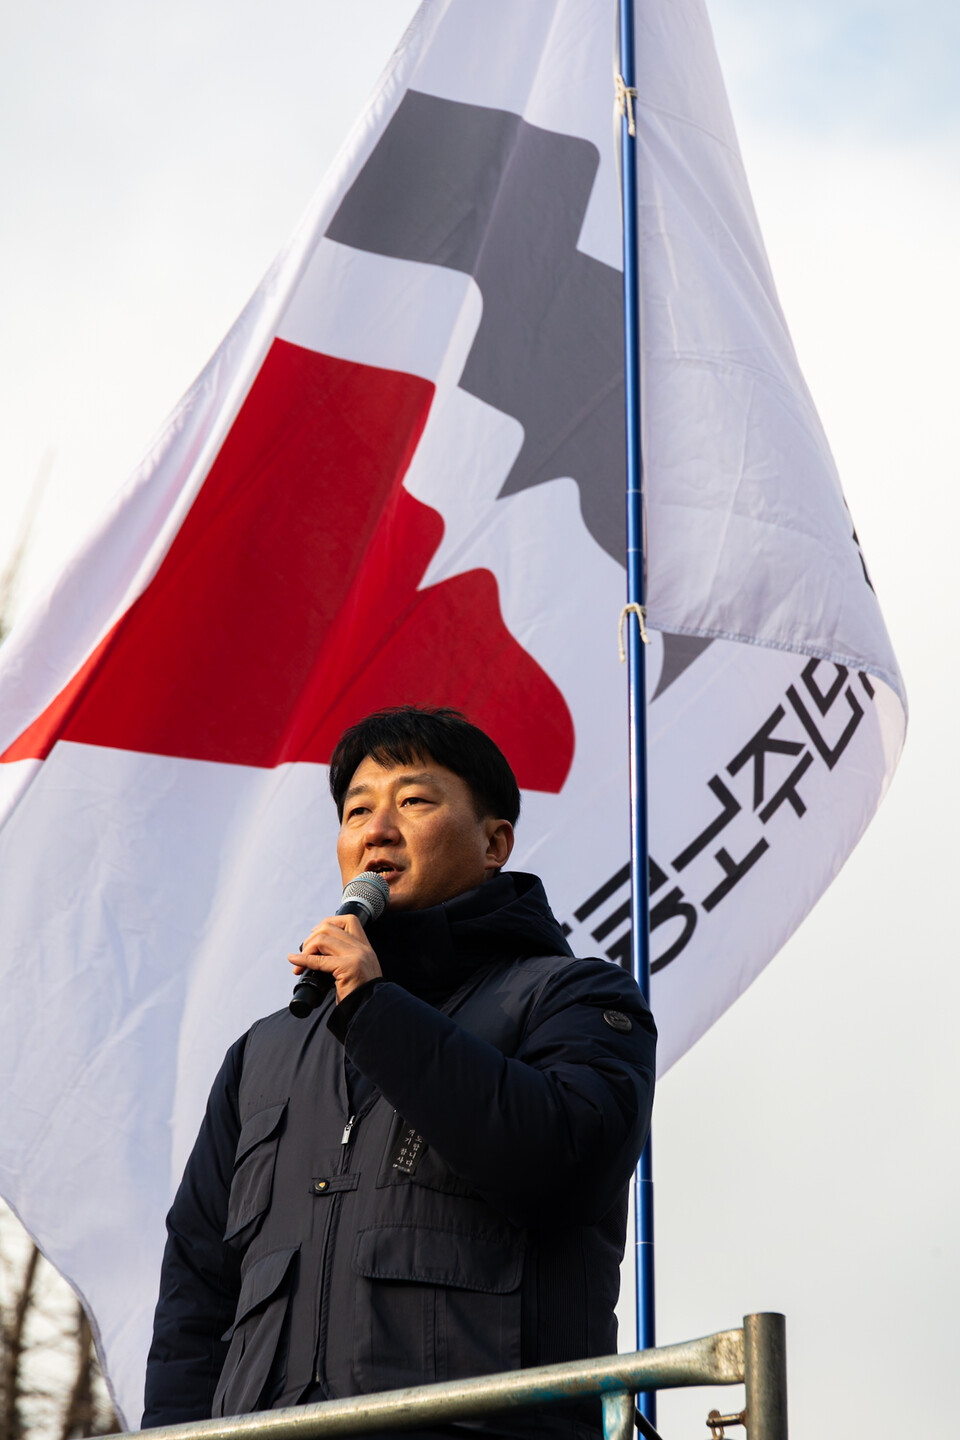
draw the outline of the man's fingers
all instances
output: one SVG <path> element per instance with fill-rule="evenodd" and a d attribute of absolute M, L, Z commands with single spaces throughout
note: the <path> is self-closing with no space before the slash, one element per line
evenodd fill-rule
<path fill-rule="evenodd" d="M 308 969 L 332 970 L 337 963 L 349 959 L 369 950 L 369 943 L 356 916 L 329 916 L 315 926 L 303 943 L 299 952 L 288 954 L 288 961 L 293 965 L 297 976 Z"/>
<path fill-rule="evenodd" d="M 335 915 L 326 918 L 314 927 L 304 942 L 302 948 L 302 952 L 324 953 L 326 946 L 338 944 L 341 936 L 348 936 L 354 939 L 364 940 L 364 931 L 355 915 L 341 916 Z"/>
<path fill-rule="evenodd" d="M 320 969 L 331 970 L 336 963 L 344 957 L 314 948 L 308 949 L 306 944 L 301 952 L 293 952 L 288 954 L 288 962 L 301 971 L 308 969 Z"/>
<path fill-rule="evenodd" d="M 288 961 L 294 968 L 295 975 L 299 976 L 309 969 L 331 969 L 331 964 L 322 963 L 332 958 L 315 954 L 308 955 L 298 952 L 288 954 Z"/>
<path fill-rule="evenodd" d="M 318 970 L 333 974 L 336 982 L 338 1001 L 342 999 L 360 984 L 383 975 L 378 959 L 357 917 L 335 915 L 327 918 L 314 927 L 298 952 L 288 954 L 288 961 L 293 966 L 295 975 L 300 976 L 307 970 Z"/>

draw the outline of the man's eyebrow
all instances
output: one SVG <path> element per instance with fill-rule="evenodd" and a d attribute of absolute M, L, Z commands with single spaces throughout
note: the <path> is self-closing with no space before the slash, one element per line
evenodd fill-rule
<path fill-rule="evenodd" d="M 432 783 L 437 783 L 437 776 L 431 772 L 420 772 L 416 773 L 406 774 L 397 777 L 398 785 Z M 352 798 L 369 790 L 371 786 L 369 782 L 362 782 L 348 788 L 343 797 L 345 803 Z"/>

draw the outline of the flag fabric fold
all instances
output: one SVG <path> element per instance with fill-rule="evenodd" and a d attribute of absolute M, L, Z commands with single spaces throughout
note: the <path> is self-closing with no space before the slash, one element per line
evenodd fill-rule
<path fill-rule="evenodd" d="M 137 1423 L 166 1213 L 223 1050 L 255 1017 L 286 1004 L 291 982 L 284 958 L 340 893 L 326 767 L 341 728 L 381 704 L 455 704 L 497 740 L 515 768 L 525 799 L 514 863 L 539 873 L 576 952 L 624 962 L 629 953 L 626 689 L 616 636 L 624 589 L 622 258 L 610 57 L 616 20 L 614 0 L 426 0 L 304 222 L 96 532 L 0 651 L 0 956 L 5 994 L 0 1057 L 7 1116 L 0 1152 L 0 1190 L 87 1302 L 122 1414 Z M 685 1051 L 757 975 L 830 883 L 872 816 L 897 763 L 906 718 L 903 686 L 824 435 L 800 373 L 765 258 L 701 0 L 664 7 L 637 0 L 644 369 L 642 402 L 647 518 L 651 924 L 654 999 L 665 1067 Z"/>

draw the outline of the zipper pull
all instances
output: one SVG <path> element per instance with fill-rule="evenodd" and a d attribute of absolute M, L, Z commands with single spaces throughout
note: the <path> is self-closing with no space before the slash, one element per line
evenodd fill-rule
<path fill-rule="evenodd" d="M 340 1144 L 344 1146 L 348 1145 L 351 1137 L 351 1133 L 357 1119 L 356 1115 L 351 1115 L 348 1119 L 343 1131 Z"/>

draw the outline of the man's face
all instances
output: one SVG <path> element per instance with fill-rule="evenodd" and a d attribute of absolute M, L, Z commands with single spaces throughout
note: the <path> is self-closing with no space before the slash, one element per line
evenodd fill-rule
<path fill-rule="evenodd" d="M 419 909 L 440 903 L 478 885 L 505 863 L 512 848 L 513 834 L 510 822 L 489 817 L 478 819 L 474 799 L 466 781 L 426 756 L 404 765 L 383 767 L 368 756 L 359 765 L 346 792 L 337 850 L 343 884 L 364 872 L 379 871 L 389 885 L 391 909 Z"/>

